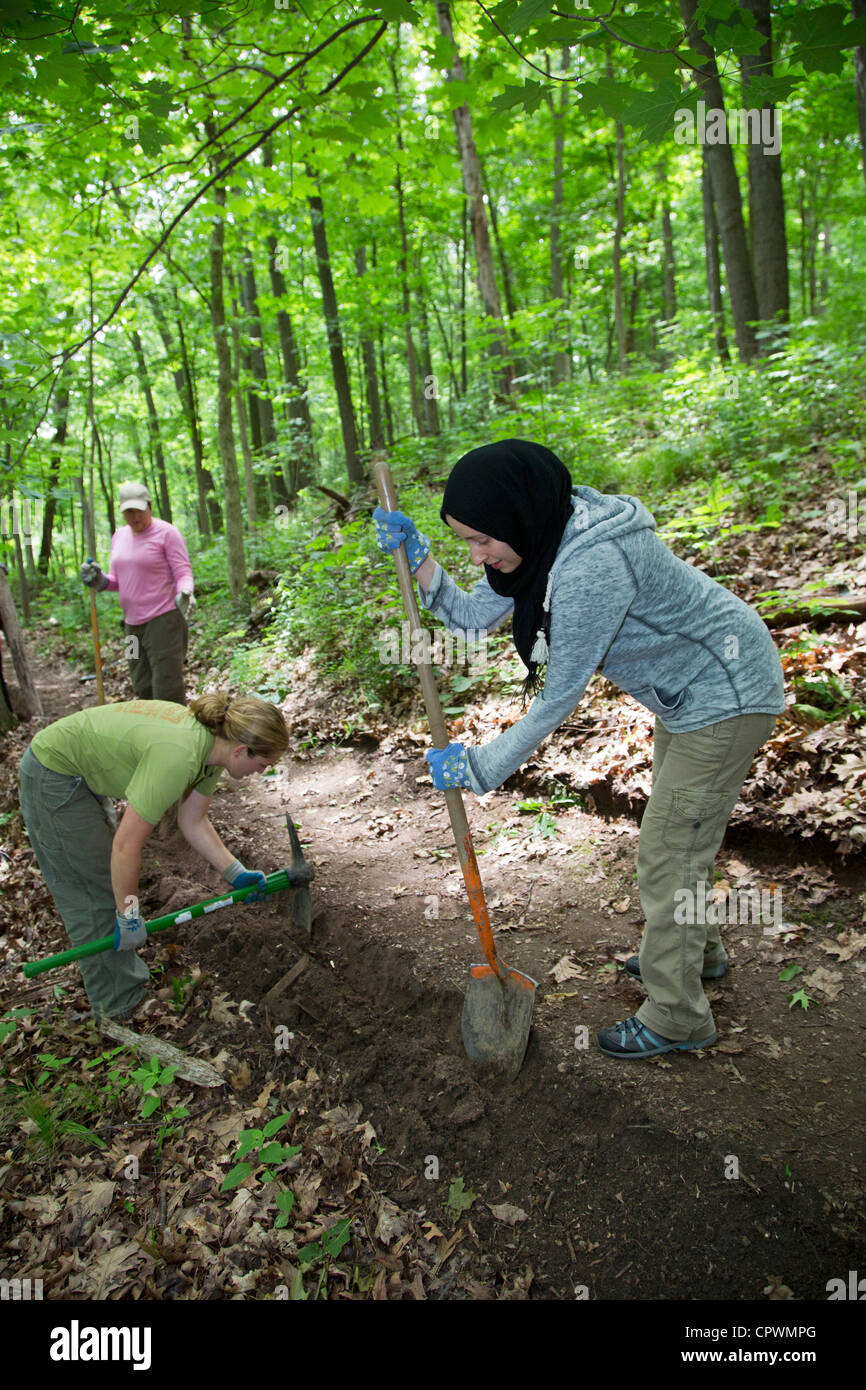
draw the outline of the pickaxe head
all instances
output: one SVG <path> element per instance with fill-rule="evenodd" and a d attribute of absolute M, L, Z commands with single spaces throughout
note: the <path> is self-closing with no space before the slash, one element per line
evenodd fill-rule
<path fill-rule="evenodd" d="M 292 891 L 292 925 L 303 929 L 309 938 L 312 932 L 312 904 L 309 886 L 315 875 L 313 868 L 306 863 L 296 828 L 289 813 L 286 814 L 286 822 L 291 848 L 291 859 L 286 871 Z"/>

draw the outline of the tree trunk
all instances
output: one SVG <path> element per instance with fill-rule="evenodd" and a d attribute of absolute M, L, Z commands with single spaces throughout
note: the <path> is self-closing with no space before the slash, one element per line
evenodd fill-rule
<path fill-rule="evenodd" d="M 381 405 L 376 368 L 375 347 L 369 324 L 363 323 L 361 330 L 360 343 L 363 365 L 364 380 L 368 417 L 368 437 L 371 450 L 381 450 L 385 448 L 385 440 L 382 420 Z M 359 280 L 363 282 L 367 272 L 366 248 L 362 242 L 355 246 L 355 265 Z M 365 296 L 362 282 L 359 286 L 359 297 L 363 303 Z"/>
<path fill-rule="evenodd" d="M 621 122 L 616 122 L 616 211 L 612 244 L 614 295 L 614 314 L 617 348 L 618 367 L 621 374 L 627 371 L 627 351 L 622 269 L 622 240 L 625 229 L 624 209 L 625 194 L 624 130 Z M 612 77 L 610 65 L 608 61 L 608 76 Z"/>
<path fill-rule="evenodd" d="M 832 229 L 829 222 L 824 222 L 819 293 L 820 297 L 818 307 L 821 314 L 826 310 L 829 293 L 829 278 L 832 255 Z"/>
<path fill-rule="evenodd" d="M 758 306 L 742 208 L 742 203 L 732 147 L 727 143 L 714 144 L 706 143 L 705 148 L 721 240 L 727 284 L 738 352 L 742 362 L 752 361 L 759 351 L 753 325 L 759 316 Z M 688 34 L 691 48 L 706 59 L 697 69 L 697 80 L 708 109 L 725 112 L 724 99 L 713 49 L 696 25 L 697 0 L 680 0 L 680 9 Z"/>
<path fill-rule="evenodd" d="M 239 318 L 237 302 L 233 297 L 232 305 L 232 392 L 237 414 L 244 469 L 244 489 L 248 526 L 253 531 L 257 524 L 257 510 L 253 461 L 249 443 L 245 404 L 240 383 L 240 372 L 241 364 Z"/>
<path fill-rule="evenodd" d="M 481 176 L 483 192 L 486 196 L 490 217 L 490 223 L 499 263 L 508 318 L 512 319 L 517 311 L 512 270 L 508 261 L 500 235 L 496 201 L 484 166 L 479 157 L 479 169 Z"/>
<path fill-rule="evenodd" d="M 706 276 L 709 304 L 713 322 L 716 349 L 722 361 L 729 362 L 730 355 L 726 336 L 724 306 L 722 301 L 717 221 L 706 151 L 702 155 L 702 173 L 701 177 L 703 212 Z"/>
<path fill-rule="evenodd" d="M 205 542 L 210 541 L 213 503 L 217 508 L 217 524 L 212 528 L 219 531 L 219 510 L 214 495 L 214 479 L 204 465 L 204 451 L 195 398 L 191 370 L 181 318 L 177 304 L 176 288 L 172 287 L 176 308 L 176 321 L 180 351 L 180 364 L 171 368 L 175 387 L 190 437 L 193 454 L 197 502 L 197 520 L 200 533 Z M 152 293 L 148 297 L 161 339 L 168 358 L 177 360 L 167 318 L 157 295 Z"/>
<path fill-rule="evenodd" d="M 31 672 L 24 642 L 21 636 L 16 610 L 8 582 L 6 567 L 0 564 L 0 623 L 13 658 L 20 688 L 23 717 L 27 719 L 43 716 L 42 704 Z"/>
<path fill-rule="evenodd" d="M 316 460 L 312 422 L 306 384 L 302 377 L 301 365 L 291 318 L 284 304 L 287 294 L 281 248 L 275 235 L 267 235 L 266 240 L 271 291 L 280 306 L 277 310 L 277 326 L 283 362 L 283 379 L 288 399 L 288 416 L 290 427 L 290 442 L 288 452 L 290 463 L 289 490 L 293 497 L 300 489 L 313 483 L 316 475 Z M 270 139 L 263 148 L 263 166 L 273 168 L 273 149 Z"/>
<path fill-rule="evenodd" d="M 138 331 L 134 330 L 130 336 L 139 371 L 139 383 L 147 405 L 150 441 L 157 474 L 160 514 L 163 520 L 171 523 L 172 519 L 165 462 L 161 438 L 160 425 L 154 401 L 149 372 L 144 353 L 142 340 Z"/>
<path fill-rule="evenodd" d="M 564 178 L 563 174 L 564 156 L 565 120 L 568 104 L 568 84 L 561 81 L 558 110 L 553 93 L 548 98 L 554 133 L 552 168 L 552 196 L 550 216 L 550 271 L 551 299 L 565 301 L 562 258 L 562 223 L 564 208 Z M 571 353 L 558 348 L 554 351 L 552 369 L 554 382 L 562 382 L 572 379 L 573 369 Z M 564 311 L 557 317 L 557 334 L 564 334 L 568 332 L 566 315 Z M 569 49 L 564 47 L 561 56 L 560 72 L 565 73 L 568 69 L 570 61 Z"/>
<path fill-rule="evenodd" d="M 475 248 L 479 291 L 484 315 L 492 320 L 491 327 L 495 336 L 490 348 L 500 396 L 504 399 L 510 398 L 514 373 L 510 360 L 494 266 L 487 219 L 484 205 L 479 161 L 472 130 L 470 108 L 464 103 L 452 113 L 456 129 Z M 448 0 L 437 0 L 436 7 L 440 31 L 453 47 L 453 61 L 448 81 L 465 81 L 461 58 L 454 39 Z"/>
<path fill-rule="evenodd" d="M 252 377 L 259 387 L 251 392 L 250 399 L 254 452 L 269 461 L 269 471 L 275 491 L 284 503 L 290 504 L 292 499 L 290 487 L 277 460 L 278 448 L 273 402 L 271 397 L 254 268 L 251 254 L 248 248 L 243 250 L 241 270 L 239 277 L 241 301 L 246 319 L 245 330 L 248 341 L 249 364 Z"/>
<path fill-rule="evenodd" d="M 461 233 L 460 278 L 460 330 L 461 396 L 465 397 L 468 387 L 467 362 L 466 305 L 468 238 L 468 199 L 464 193 L 462 208 Z"/>
<path fill-rule="evenodd" d="M 53 411 L 55 431 L 51 446 L 58 451 L 51 455 L 49 467 L 48 487 L 46 493 L 43 515 L 40 551 L 37 566 L 40 574 L 47 575 L 51 556 L 53 527 L 58 505 L 56 497 L 51 494 L 58 485 L 62 460 L 62 456 L 59 451 L 66 442 L 68 425 L 69 395 L 68 382 L 62 378 L 55 391 Z"/>
<path fill-rule="evenodd" d="M 288 395 L 288 414 L 291 432 L 289 455 L 291 466 L 288 482 L 292 495 L 313 482 L 316 475 L 312 420 L 308 401 L 306 384 L 303 380 L 291 318 L 287 310 L 281 306 L 277 312 L 277 325 L 283 361 L 283 379 Z M 269 271 L 272 293 L 278 301 L 286 298 L 286 283 L 281 269 L 277 237 L 269 235 L 266 239 L 269 256 Z"/>
<path fill-rule="evenodd" d="M 411 299 L 408 277 L 408 247 L 403 198 L 401 173 L 398 165 L 395 177 L 401 250 L 398 265 L 401 287 L 402 313 L 406 343 L 406 356 L 412 412 L 417 431 L 422 437 L 426 432 L 426 423 L 418 377 L 417 355 L 412 332 Z M 402 149 L 402 138 L 398 128 L 397 137 L 398 148 Z"/>
<path fill-rule="evenodd" d="M 4 735 L 14 727 L 17 721 L 15 714 L 11 706 L 9 695 L 2 672 L 2 646 L 0 646 L 0 736 Z"/>
<path fill-rule="evenodd" d="M 866 180 L 866 45 L 857 45 L 854 50 L 855 88 L 861 148 L 861 159 L 865 182 Z M 866 0 L 852 0 L 852 14 L 854 18 L 866 18 Z"/>
<path fill-rule="evenodd" d="M 415 277 L 415 293 L 418 312 L 421 371 L 423 379 L 423 393 L 426 434 L 430 436 L 438 436 L 441 432 L 438 404 L 438 379 L 434 373 L 432 363 L 428 319 L 420 265 L 417 265 Z"/>
<path fill-rule="evenodd" d="M 750 140 L 747 146 L 749 182 L 749 229 L 755 283 L 760 319 L 766 323 L 787 323 L 789 316 L 789 280 L 781 154 L 765 151 L 764 146 Z M 742 55 L 740 62 L 743 81 L 744 104 L 748 105 L 750 89 L 756 80 L 773 75 L 772 35 L 770 0 L 740 0 L 741 5 L 754 15 L 757 29 L 765 40 L 758 55 Z M 776 107 L 771 104 L 762 108 L 772 113 L 770 130 L 777 131 Z"/>
<path fill-rule="evenodd" d="M 387 443 L 388 448 L 393 448 L 395 441 L 395 435 L 388 383 L 386 362 L 383 337 L 383 332 L 380 328 L 378 339 L 378 345 L 379 375 L 381 380 L 384 409 L 384 419 Z"/>
<path fill-rule="evenodd" d="M 360 458 L 354 410 L 352 401 L 350 381 L 343 346 L 338 306 L 331 268 L 322 197 L 318 193 L 308 198 L 331 364 L 341 426 L 341 430 L 348 477 L 352 483 L 362 483 L 366 478 Z M 314 172 L 308 168 L 309 177 L 316 178 Z"/>
<path fill-rule="evenodd" d="M 218 436 L 223 475 L 228 576 L 231 596 L 242 608 L 249 608 L 249 597 L 247 589 L 239 477 L 232 423 L 231 398 L 232 381 L 231 354 L 228 342 L 223 283 L 224 241 L 224 220 L 220 214 L 213 218 L 210 246 L 210 310 L 218 369 L 217 385 L 218 397 Z M 213 188 L 213 200 L 222 207 L 225 202 L 225 187 L 220 184 Z M 212 138 L 212 123 L 208 122 L 209 132 Z"/>
<path fill-rule="evenodd" d="M 666 176 L 666 165 L 662 162 L 656 167 L 662 188 L 661 224 L 663 249 L 662 281 L 663 317 L 666 322 L 671 323 L 676 319 L 677 310 L 676 289 L 676 267 L 674 241 L 672 227 L 670 196 Z"/>

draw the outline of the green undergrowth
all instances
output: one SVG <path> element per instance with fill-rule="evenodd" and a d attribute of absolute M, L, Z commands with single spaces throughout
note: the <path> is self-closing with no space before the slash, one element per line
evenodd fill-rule
<path fill-rule="evenodd" d="M 440 438 L 401 440 L 389 454 L 401 507 L 433 541 L 434 554 L 465 587 L 477 581 L 479 573 L 439 515 L 444 480 L 461 453 L 497 438 L 522 437 L 544 443 L 562 458 L 576 483 L 639 496 L 654 514 L 662 536 L 678 553 L 707 565 L 707 552 L 729 536 L 807 525 L 826 514 L 828 491 L 866 496 L 866 456 L 861 436 L 866 376 L 866 350 L 860 329 L 828 320 L 799 327 L 784 349 L 748 369 L 733 362 L 723 367 L 711 353 L 674 357 L 664 372 L 635 364 L 627 375 L 553 387 L 529 378 L 514 409 L 483 415 L 477 400 L 468 401 Z M 193 556 L 199 602 L 193 625 L 194 679 L 203 687 L 227 678 L 235 688 L 281 702 L 290 689 L 295 663 L 301 655 L 329 689 L 352 727 L 371 713 L 390 711 L 418 686 L 402 637 L 404 616 L 393 563 L 377 551 L 370 514 L 377 501 L 372 482 L 354 491 L 351 519 L 337 523 L 333 502 L 313 488 L 302 491 L 293 510 L 262 521 L 247 541 L 247 567 L 277 571 L 277 585 L 249 593 L 252 618 L 230 601 L 223 536 Z M 87 597 L 75 576 L 33 595 L 35 617 L 53 625 L 83 665 L 92 664 Z M 440 674 L 452 712 L 498 677 L 490 670 L 507 641 L 491 637 L 485 672 L 447 651 Z M 348 493 L 340 460 L 322 466 L 322 483 Z M 104 636 L 117 636 L 119 618 L 98 599 Z M 441 626 L 422 613 L 436 664 Z"/>
<path fill-rule="evenodd" d="M 836 475 L 839 494 L 866 484 L 866 463 L 858 425 L 863 409 L 863 349 L 836 346 L 825 332 L 792 339 L 785 354 L 768 357 L 758 368 L 722 367 L 708 358 L 678 360 L 666 372 L 635 371 L 624 378 L 546 392 L 527 390 L 514 412 L 502 412 L 482 425 L 460 422 L 439 440 L 405 440 L 390 453 L 400 506 L 432 540 L 435 554 L 465 587 L 480 578 L 467 553 L 439 517 L 443 484 L 457 456 L 480 443 L 507 436 L 536 439 L 556 451 L 578 483 L 639 496 L 654 513 L 662 535 L 679 552 L 697 558 L 724 538 L 797 525 L 825 514 L 827 477 L 816 479 L 816 458 Z M 401 634 L 404 616 L 393 564 L 378 553 L 369 514 L 376 501 L 372 485 L 355 494 L 356 518 L 339 526 L 321 493 L 302 493 L 295 511 L 257 540 L 257 562 L 280 571 L 280 582 L 267 601 L 265 626 L 248 635 L 235 617 L 225 656 L 238 683 L 276 699 L 287 690 L 294 659 L 304 653 L 354 724 L 368 712 L 389 711 L 418 683 Z M 477 699 L 485 681 L 496 687 L 496 657 L 508 640 L 493 636 L 484 672 L 448 652 L 438 675 L 451 713 L 459 712 L 466 698 Z M 442 628 L 422 612 L 434 662 L 442 651 Z"/>

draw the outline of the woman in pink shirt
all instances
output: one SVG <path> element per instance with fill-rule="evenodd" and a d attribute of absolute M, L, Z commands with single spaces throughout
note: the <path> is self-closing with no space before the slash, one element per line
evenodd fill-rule
<path fill-rule="evenodd" d="M 107 576 L 93 560 L 88 560 L 81 570 L 82 583 L 100 590 L 117 590 L 125 621 L 126 650 L 135 697 L 186 703 L 183 669 L 188 641 L 187 619 L 195 605 L 193 576 L 186 545 L 177 527 L 153 516 L 149 494 L 143 484 L 127 483 L 120 488 L 119 507 L 126 524 L 115 532 L 111 544 L 110 568 Z"/>

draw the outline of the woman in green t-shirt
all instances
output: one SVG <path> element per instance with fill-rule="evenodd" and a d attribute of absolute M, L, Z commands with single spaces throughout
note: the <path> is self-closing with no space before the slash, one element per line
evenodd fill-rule
<path fill-rule="evenodd" d="M 289 740 L 285 719 L 277 707 L 255 697 L 230 697 L 219 691 L 196 698 L 187 709 L 171 702 L 138 700 L 88 708 L 55 722 L 34 737 L 19 766 L 21 811 L 39 864 L 74 947 L 114 932 L 114 950 L 79 961 L 90 1005 L 97 1016 L 122 1017 L 132 1012 L 143 998 L 150 971 L 135 951 L 147 938 L 138 899 L 142 847 L 165 812 L 179 800 L 178 827 L 189 844 L 235 888 L 257 885 L 250 902 L 264 898 L 265 874 L 247 870 L 225 846 L 208 818 L 209 801 L 224 769 L 235 779 L 262 772 L 286 753 Z M 106 798 L 125 798 L 127 807 L 113 835 L 105 810 Z"/>

